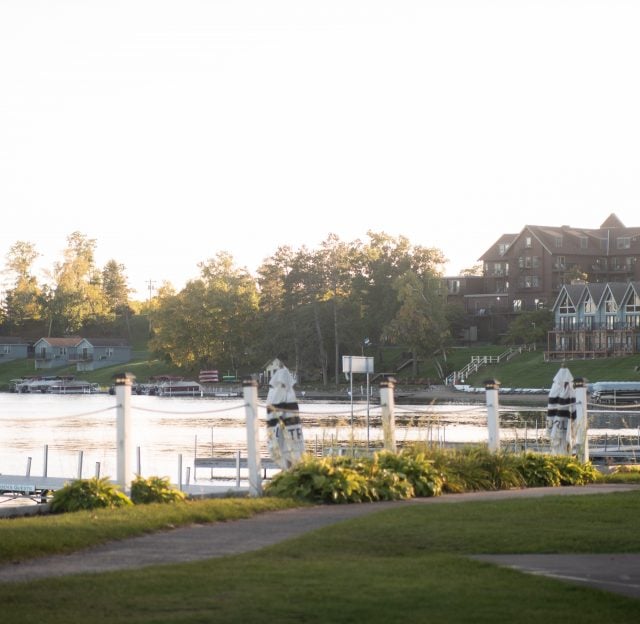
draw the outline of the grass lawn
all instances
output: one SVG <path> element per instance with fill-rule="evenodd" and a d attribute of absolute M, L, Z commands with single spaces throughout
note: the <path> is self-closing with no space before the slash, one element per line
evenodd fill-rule
<path fill-rule="evenodd" d="M 501 568 L 467 559 L 466 555 L 479 553 L 640 552 L 640 534 L 637 529 L 640 510 L 640 491 L 615 494 L 400 507 L 329 527 L 254 553 L 179 565 L 155 567 L 136 571 L 71 577 L 0 586 L 2 623 L 70 623 L 233 622 L 244 623 L 331 622 L 378 623 L 409 622 L 579 622 L 584 623 L 637 622 L 639 604 L 637 600 Z"/>

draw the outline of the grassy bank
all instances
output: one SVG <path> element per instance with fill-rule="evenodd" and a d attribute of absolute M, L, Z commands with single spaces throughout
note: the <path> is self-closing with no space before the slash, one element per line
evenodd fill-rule
<path fill-rule="evenodd" d="M 498 365 L 484 365 L 478 372 L 467 377 L 466 382 L 476 386 L 482 386 L 485 379 L 497 378 L 504 387 L 530 387 L 549 388 L 555 374 L 560 366 L 561 362 L 545 362 L 542 350 L 521 353 Z M 108 387 L 112 384 L 114 374 L 126 371 L 133 373 L 138 381 L 146 382 L 151 376 L 164 374 L 181 375 L 196 379 L 197 372 L 190 374 L 159 360 L 150 358 L 145 354 L 140 354 L 137 358 L 126 364 L 108 367 L 85 373 L 78 373 L 73 366 L 42 372 L 43 374 L 70 375 Z M 565 363 L 575 377 L 585 377 L 589 382 L 602 381 L 640 381 L 640 355 L 626 357 L 569 361 Z M 456 348 L 451 351 L 446 362 L 447 369 L 451 371 L 462 369 L 475 356 L 497 356 L 505 352 L 506 347 L 501 345 Z M 33 359 L 0 364 L 0 391 L 7 390 L 11 379 L 36 374 Z M 413 386 L 409 367 L 396 374 L 390 364 L 391 357 L 374 363 L 376 372 L 394 374 L 401 385 Z M 421 385 L 427 379 L 434 383 L 439 383 L 438 374 L 433 362 L 426 360 L 419 363 L 418 374 Z M 301 388 L 320 389 L 319 383 L 307 384 L 302 381 Z M 345 389 L 349 386 L 341 375 L 340 388 Z M 335 385 L 331 380 L 327 388 L 335 390 Z"/>
<path fill-rule="evenodd" d="M 153 567 L 144 570 L 80 576 L 0 586 L 3 622 L 93 623 L 208 622 L 367 622 L 371 624 L 394 622 L 551 622 L 576 621 L 591 623 L 637 621 L 637 600 L 473 561 L 468 555 L 484 553 L 640 553 L 636 519 L 640 510 L 640 491 L 616 494 L 432 505 L 402 506 L 314 532 L 254 553 L 178 565 Z"/>

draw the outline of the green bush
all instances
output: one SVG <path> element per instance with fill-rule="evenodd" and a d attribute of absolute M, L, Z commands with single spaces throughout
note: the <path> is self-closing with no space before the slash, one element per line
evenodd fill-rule
<path fill-rule="evenodd" d="M 133 480 L 131 487 L 131 499 L 135 504 L 166 503 L 185 501 L 186 495 L 181 491 L 171 486 L 169 478 L 153 476 L 146 479 L 139 476 Z"/>
<path fill-rule="evenodd" d="M 336 464 L 354 471 L 365 478 L 368 490 L 368 498 L 373 501 L 388 500 L 399 500 L 411 498 L 415 495 L 414 487 L 406 475 L 381 462 L 379 453 L 370 458 L 361 458 L 341 457 L 332 459 Z"/>
<path fill-rule="evenodd" d="M 550 455 L 529 452 L 520 455 L 519 469 L 527 487 L 555 487 L 561 485 L 561 474 L 557 464 Z"/>
<path fill-rule="evenodd" d="M 69 512 L 99 508 L 112 508 L 133 505 L 131 499 L 110 482 L 108 476 L 100 479 L 96 478 L 74 480 L 55 492 L 51 504 L 51 511 L 55 513 Z"/>
<path fill-rule="evenodd" d="M 278 496 L 319 503 L 343 503 L 373 501 L 372 495 L 366 477 L 350 467 L 331 458 L 314 458 L 306 457 L 291 468 L 277 474 L 265 488 L 265 495 Z"/>
<path fill-rule="evenodd" d="M 423 443 L 407 447 L 398 453 L 382 451 L 370 457 L 334 457 L 318 458 L 308 457 L 290 469 L 277 474 L 265 489 L 265 494 L 299 499 L 317 503 L 342 503 L 404 499 L 416 496 L 437 496 L 443 493 L 456 493 L 530 487 L 543 487 L 592 483 L 600 479 L 598 471 L 589 463 L 583 464 L 573 457 L 533 453 L 515 454 L 504 451 L 491 453 L 486 446 L 469 446 L 457 450 L 426 447 Z"/>
<path fill-rule="evenodd" d="M 572 456 L 551 456 L 551 461 L 555 464 L 559 471 L 560 475 L 560 485 L 583 485 L 594 482 L 598 480 L 598 472 L 590 462 L 584 463 Z"/>
<path fill-rule="evenodd" d="M 438 496 L 442 494 L 444 481 L 444 476 L 435 466 L 433 461 L 428 459 L 423 451 L 413 448 L 407 448 L 396 454 L 388 452 L 382 452 L 377 455 L 377 461 L 381 467 L 403 475 L 413 487 L 415 496 L 422 497 Z"/>

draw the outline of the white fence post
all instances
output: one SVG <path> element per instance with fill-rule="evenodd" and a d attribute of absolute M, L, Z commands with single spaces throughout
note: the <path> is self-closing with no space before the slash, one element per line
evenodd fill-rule
<path fill-rule="evenodd" d="M 247 445 L 247 458 L 249 478 L 249 496 L 260 496 L 262 492 L 261 467 L 261 462 L 259 450 L 259 428 L 257 404 L 258 395 L 257 390 L 257 382 L 251 378 L 245 378 L 242 383 L 245 405 L 246 423 Z"/>
<path fill-rule="evenodd" d="M 115 376 L 115 393 L 117 404 L 117 439 L 116 443 L 117 457 L 117 475 L 116 482 L 125 493 L 129 493 L 133 478 L 131 444 L 131 387 L 135 377 L 129 373 L 120 373 Z"/>
<path fill-rule="evenodd" d="M 499 391 L 500 381 L 493 379 L 485 380 L 486 401 L 487 409 L 488 443 L 488 448 L 490 452 L 496 452 L 500 450 L 499 411 Z"/>
<path fill-rule="evenodd" d="M 395 380 L 392 378 L 388 378 L 380 382 L 380 401 L 383 430 L 384 446 L 385 450 L 395 453 L 397 449 L 396 444 L 395 431 L 394 396 Z"/>

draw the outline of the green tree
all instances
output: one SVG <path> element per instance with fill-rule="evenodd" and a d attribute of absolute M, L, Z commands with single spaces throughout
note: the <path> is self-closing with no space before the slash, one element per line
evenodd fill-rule
<path fill-rule="evenodd" d="M 552 330 L 554 321 L 552 312 L 546 308 L 533 311 L 521 312 L 511 322 L 503 339 L 503 343 L 512 345 L 525 344 L 545 344 L 547 339 L 548 332 Z"/>
<path fill-rule="evenodd" d="M 442 294 L 440 276 L 435 273 L 420 275 L 412 271 L 408 271 L 397 279 L 394 285 L 400 305 L 396 315 L 388 326 L 388 332 L 396 341 L 408 345 L 412 355 L 412 374 L 414 378 L 418 375 L 418 361 L 421 356 L 437 357 L 441 356 L 446 362 L 446 350 L 450 337 L 449 324 L 446 312 L 446 301 Z"/>
<path fill-rule="evenodd" d="M 364 335 L 370 338 L 375 345 L 388 344 L 392 339 L 388 332 L 391 327 L 390 322 L 397 316 L 401 303 L 398 294 L 398 279 L 409 272 L 413 273 L 419 278 L 429 278 L 437 274 L 444 261 L 443 253 L 438 249 L 412 245 L 407 238 L 402 236 L 394 238 L 384 233 L 377 233 L 369 231 L 368 240 L 362 247 L 360 253 L 360 272 L 353 278 L 357 281 L 354 291 L 362 293 L 361 306 L 361 314 L 364 321 Z"/>
<path fill-rule="evenodd" d="M 235 266 L 231 255 L 222 251 L 215 258 L 199 264 L 202 278 L 190 281 L 178 294 L 166 289 L 156 296 L 157 308 L 151 312 L 153 331 L 150 346 L 155 352 L 177 366 L 192 370 L 197 368 L 214 366 L 223 370 L 237 371 L 255 366 L 255 342 L 258 295 L 255 280 L 246 270 Z"/>
<path fill-rule="evenodd" d="M 42 317 L 42 290 L 32 272 L 32 268 L 35 261 L 39 256 L 33 243 L 22 241 L 18 241 L 11 247 L 6 255 L 5 273 L 13 280 L 13 287 L 7 289 L 3 306 L 6 324 L 11 332 L 19 332 L 25 329 L 29 323 L 40 321 Z"/>
<path fill-rule="evenodd" d="M 49 336 L 53 333 L 68 334 L 77 333 L 88 320 L 94 320 L 106 314 L 108 309 L 102 288 L 102 278 L 100 272 L 96 267 L 94 257 L 96 242 L 77 231 L 67 237 L 67 246 L 63 253 L 63 261 L 55 264 L 52 276 L 53 286 L 46 297 L 49 319 Z"/>
<path fill-rule="evenodd" d="M 102 290 L 106 305 L 109 311 L 115 313 L 121 313 L 129 306 L 129 297 L 131 290 L 128 285 L 125 266 L 112 259 L 107 262 L 102 271 Z"/>

